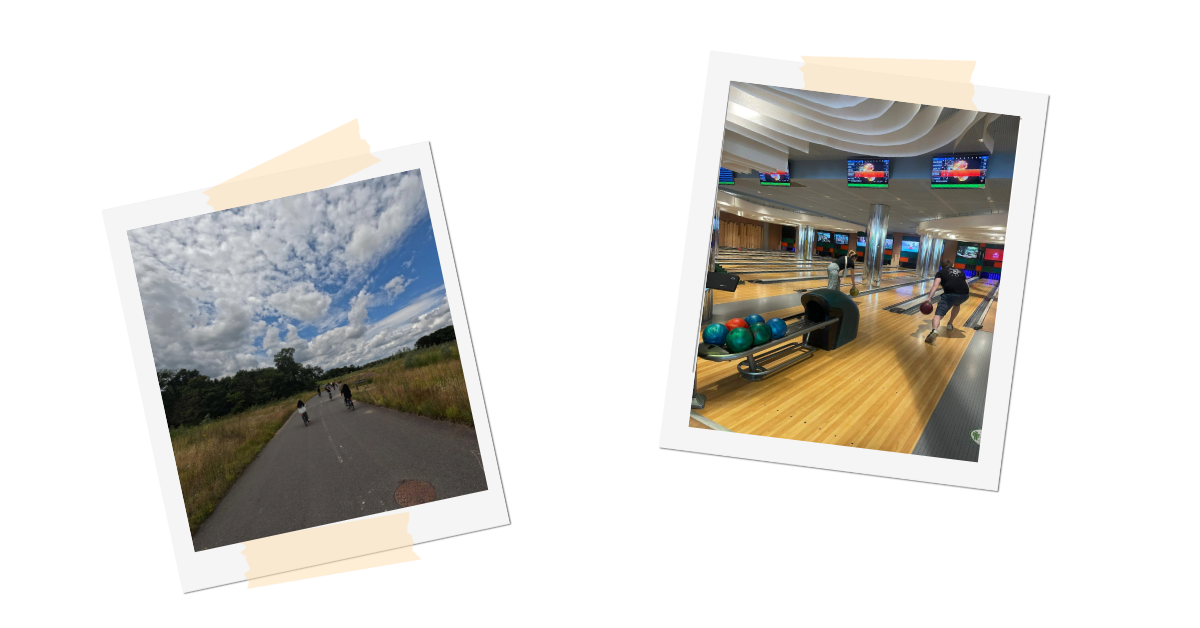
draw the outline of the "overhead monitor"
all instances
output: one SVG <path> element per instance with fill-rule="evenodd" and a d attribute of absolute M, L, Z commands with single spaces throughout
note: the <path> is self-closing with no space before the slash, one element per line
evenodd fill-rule
<path fill-rule="evenodd" d="M 971 259 L 975 259 L 979 258 L 980 252 L 980 247 L 969 245 L 960 245 L 957 252 L 957 256 L 961 258 Z"/>
<path fill-rule="evenodd" d="M 845 234 L 834 234 L 835 241 L 837 244 L 844 245 L 849 243 L 849 236 Z"/>
<path fill-rule="evenodd" d="M 779 172 L 764 173 L 760 173 L 760 185 L 777 186 L 790 186 L 789 172 L 783 171 L 777 171 Z"/>
<path fill-rule="evenodd" d="M 890 254 L 893 249 L 893 245 L 894 243 L 892 238 L 885 239 L 885 244 L 884 249 L 886 253 Z"/>
<path fill-rule="evenodd" d="M 904 240 L 901 244 L 901 251 L 906 252 L 915 253 L 919 251 L 919 241 L 911 240 Z"/>
<path fill-rule="evenodd" d="M 719 185 L 735 185 L 734 176 L 733 172 L 730 169 L 720 168 L 719 179 Z"/>
<path fill-rule="evenodd" d="M 816 231 L 816 243 L 831 243 L 831 232 Z"/>
<path fill-rule="evenodd" d="M 953 155 L 949 156 L 936 156 L 932 158 L 931 188 L 984 188 L 987 170 L 988 155 Z"/>
<path fill-rule="evenodd" d="M 847 179 L 848 187 L 883 188 L 887 188 L 890 174 L 890 159 L 866 158 L 847 159 Z"/>
<path fill-rule="evenodd" d="M 1004 249 L 997 249 L 987 248 L 984 252 L 984 259 L 991 261 L 1003 261 L 1003 257 Z"/>
<path fill-rule="evenodd" d="M 857 246 L 861 247 L 865 247 L 866 245 L 866 237 L 864 236 L 858 236 L 857 241 Z"/>

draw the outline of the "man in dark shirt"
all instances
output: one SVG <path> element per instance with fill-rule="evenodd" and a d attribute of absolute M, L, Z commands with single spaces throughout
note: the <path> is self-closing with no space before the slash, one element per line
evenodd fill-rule
<path fill-rule="evenodd" d="M 932 302 L 932 298 L 939 287 L 943 290 L 943 294 L 937 305 L 932 324 L 932 329 L 924 340 L 931 345 L 938 336 L 938 328 L 943 317 L 949 311 L 950 317 L 947 328 L 953 331 L 953 322 L 958 314 L 961 304 L 966 302 L 970 295 L 970 290 L 963 271 L 953 266 L 953 259 L 942 260 L 940 269 L 935 276 L 935 282 L 927 297 L 927 302 Z"/>

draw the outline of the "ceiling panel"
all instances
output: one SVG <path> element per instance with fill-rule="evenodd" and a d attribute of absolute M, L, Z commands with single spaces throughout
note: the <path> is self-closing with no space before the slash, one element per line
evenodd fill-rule
<path fill-rule="evenodd" d="M 871 203 L 889 204 L 889 230 L 915 234 L 919 222 L 949 217 L 1007 212 L 1011 190 L 1011 179 L 989 179 L 984 189 L 930 189 L 928 180 L 892 180 L 887 189 L 849 188 L 844 180 L 825 179 L 817 180 L 794 180 L 791 187 L 763 186 L 753 179 L 737 178 L 734 186 L 721 186 L 722 190 L 746 199 L 760 199 L 775 206 L 799 212 L 825 216 L 861 225 L 867 222 Z"/>

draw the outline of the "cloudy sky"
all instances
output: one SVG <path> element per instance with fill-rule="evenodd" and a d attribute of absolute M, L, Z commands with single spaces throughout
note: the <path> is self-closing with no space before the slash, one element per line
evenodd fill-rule
<path fill-rule="evenodd" d="M 352 363 L 361 364 L 390 355 L 425 334 L 452 323 L 419 170 L 411 171 L 148 227 L 128 232 L 156 365 L 160 369 L 194 369 L 216 378 L 247 369 L 272 365 L 272 356 L 282 347 L 295 347 L 297 361 L 328 369 Z"/>

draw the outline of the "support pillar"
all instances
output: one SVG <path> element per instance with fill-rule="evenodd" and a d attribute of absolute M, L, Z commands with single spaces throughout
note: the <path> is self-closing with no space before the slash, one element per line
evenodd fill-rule
<path fill-rule="evenodd" d="M 928 234 L 921 234 L 918 255 L 916 271 L 916 276 L 922 279 L 927 276 L 928 261 L 933 238 Z"/>
<path fill-rule="evenodd" d="M 765 252 L 771 250 L 769 246 L 769 229 L 770 223 L 764 222 L 766 221 L 761 221 L 762 225 L 762 248 Z"/>
<path fill-rule="evenodd" d="M 926 278 L 934 277 L 939 269 L 944 247 L 944 239 L 940 238 L 933 238 L 926 270 Z"/>
<path fill-rule="evenodd" d="M 797 261 L 810 261 L 812 257 L 812 251 L 813 239 L 815 236 L 815 230 L 810 226 L 801 225 L 797 227 L 797 238 L 796 255 Z"/>
<path fill-rule="evenodd" d="M 867 230 L 867 242 L 865 254 L 865 262 L 862 276 L 867 289 L 879 288 L 880 284 L 885 242 L 888 226 L 890 206 L 882 204 L 872 204 L 870 208 Z"/>

